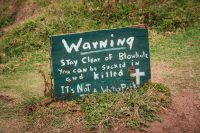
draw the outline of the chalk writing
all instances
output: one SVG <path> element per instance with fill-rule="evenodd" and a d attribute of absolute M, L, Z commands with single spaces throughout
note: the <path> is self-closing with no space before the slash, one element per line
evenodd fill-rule
<path fill-rule="evenodd" d="M 151 75 L 150 70 L 150 58 L 148 42 L 148 33 L 147 29 L 129 28 L 122 28 L 120 29 L 106 30 L 64 35 L 52 36 L 51 38 L 52 52 L 51 50 L 52 59 L 54 80 L 55 96 L 56 99 L 71 99 L 83 96 L 90 93 L 105 92 L 121 92 L 126 91 L 130 89 L 135 89 L 143 85 L 146 81 L 150 79 Z"/>
<path fill-rule="evenodd" d="M 124 49 L 127 47 L 117 48 L 113 48 L 115 45 L 116 44 L 117 47 L 124 46 L 124 44 L 125 44 L 129 45 L 129 49 L 131 50 L 133 46 L 134 38 L 135 37 L 129 37 L 127 39 L 125 38 L 124 38 L 120 39 L 122 38 L 117 39 L 117 42 L 115 43 L 114 40 L 108 40 L 108 39 L 92 42 L 83 42 L 83 38 L 79 38 L 77 44 L 73 43 L 71 43 L 70 47 L 69 45 L 65 39 L 62 39 L 62 42 L 65 48 L 68 53 L 71 53 L 74 48 L 75 53 L 76 52 L 78 52 L 80 47 L 82 46 L 82 49 L 85 50 L 90 50 L 94 49 L 95 51 L 86 52 L 82 52 L 81 55 L 90 54 L 100 52 L 102 52 L 114 50 L 119 50 Z M 109 36 L 114 37 L 114 35 L 112 34 Z M 111 48 L 107 49 L 105 48 L 109 47 Z"/>

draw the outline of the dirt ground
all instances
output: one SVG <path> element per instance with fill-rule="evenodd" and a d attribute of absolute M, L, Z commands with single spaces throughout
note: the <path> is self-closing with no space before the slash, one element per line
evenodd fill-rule
<path fill-rule="evenodd" d="M 173 104 L 171 108 L 169 109 L 163 109 L 161 112 L 161 117 L 163 118 L 163 122 L 161 123 L 156 121 L 151 124 L 149 129 L 148 130 L 149 133 L 200 133 L 200 104 L 198 96 L 194 91 L 184 90 L 173 97 Z"/>
<path fill-rule="evenodd" d="M 173 96 L 173 103 L 170 109 L 163 108 L 160 115 L 163 120 L 162 122 L 155 121 L 149 125 L 150 127 L 144 132 L 143 132 L 132 131 L 124 127 L 118 127 L 113 130 L 112 133 L 145 133 L 145 132 L 150 133 L 200 133 L 200 103 L 199 98 L 196 92 L 189 90 L 186 90 L 182 91 Z"/>
<path fill-rule="evenodd" d="M 160 115 L 163 121 L 161 122 L 156 121 L 152 123 L 151 122 L 148 129 L 147 127 L 147 133 L 200 133 L 200 103 L 198 93 L 193 90 L 183 90 L 173 95 L 173 103 L 170 109 L 163 108 L 161 111 Z M 1 129 L 0 131 L 5 132 L 8 128 L 11 133 L 12 132 L 20 132 L 20 128 L 21 129 L 25 126 L 23 122 L 22 121 L 24 120 L 13 119 L 10 121 L 0 121 L 0 125 L 1 124 L 5 125 L 4 129 Z M 117 126 L 119 127 L 115 127 L 112 131 L 109 132 L 114 133 L 145 133 L 143 132 L 134 131 L 122 126 Z M 10 97 L 5 97 L 1 95 L 0 97 L 1 101 L 11 102 L 13 99 L 8 98 Z M 70 130 L 70 132 L 85 132 L 77 128 Z M 11 129 L 13 129 L 12 131 L 9 127 L 10 126 L 14 127 Z M 68 128 L 66 132 L 69 132 L 69 128 Z M 79 126 L 76 127 L 80 127 L 80 124 Z M 15 126 L 12 125 L 14 124 Z"/>
<path fill-rule="evenodd" d="M 198 88 L 189 86 L 188 88 L 187 84 L 186 79 L 182 82 L 185 87 L 186 88 L 182 89 L 180 88 L 182 87 L 177 84 L 180 79 L 178 78 L 171 77 L 170 75 L 178 75 L 179 72 L 170 65 L 163 62 L 153 62 L 152 67 L 152 82 L 157 82 L 162 83 L 166 85 L 171 89 L 172 93 L 172 101 L 173 99 L 172 106 L 169 108 L 163 108 L 160 113 L 161 119 L 162 117 L 162 122 L 155 121 L 155 122 L 149 124 L 149 128 L 147 128 L 145 132 L 150 133 L 200 133 L 200 95 L 198 91 Z M 0 120 L 0 125 L 5 125 L 2 130 L 0 128 L 0 132 L 20 132 L 23 128 L 25 125 L 25 120 L 21 119 L 18 117 L 14 119 L 10 119 L 9 121 Z M 145 133 L 143 132 L 142 132 L 131 130 L 123 126 L 118 126 L 108 132 L 115 133 Z M 0 101 L 3 102 L 13 103 L 17 99 L 10 96 L 1 94 L 0 92 Z M 83 127 L 79 125 L 78 125 L 73 128 L 67 128 L 61 131 L 67 132 L 78 133 L 86 132 L 88 131 L 83 131 L 82 128 L 76 128 L 77 127 Z M 178 88 L 174 88 L 174 86 L 178 86 Z M 65 125 L 69 125 L 68 121 Z M 11 126 L 14 128 L 9 128 Z M 71 117 L 70 120 L 72 120 Z M 15 126 L 12 125 L 14 124 Z M 60 131 L 55 131 L 58 132 Z"/>
<path fill-rule="evenodd" d="M 171 89 L 172 93 L 172 101 L 173 99 L 172 105 L 169 109 L 163 108 L 160 113 L 161 119 L 162 117 L 162 122 L 154 121 L 156 122 L 151 123 L 145 132 L 150 133 L 200 133 L 200 98 L 198 90 L 198 86 L 193 87 L 186 83 L 191 81 L 189 76 L 187 76 L 188 78 L 181 79 L 179 76 L 181 75 L 182 71 L 181 69 L 175 69 L 170 63 L 153 61 L 152 64 L 152 80 L 150 81 L 155 82 L 162 83 L 166 85 Z M 112 130 L 113 133 L 144 133 L 130 130 L 125 127 L 118 127 Z M 183 89 L 182 86 L 186 86 Z"/>
<path fill-rule="evenodd" d="M 177 75 L 181 75 L 182 71 L 182 70 L 178 69 L 180 70 L 174 69 L 171 65 L 164 63 L 160 62 L 158 66 L 158 63 L 154 62 L 152 66 L 153 71 L 152 76 L 152 81 L 154 82 L 158 82 L 163 83 L 172 88 L 172 93 L 173 97 L 172 98 L 173 100 L 172 105 L 170 109 L 162 109 L 161 114 L 161 116 L 163 120 L 161 123 L 157 121 L 150 124 L 150 128 L 146 131 L 149 133 L 200 133 L 200 102 L 198 90 L 198 86 L 194 87 L 190 86 L 189 88 L 187 81 L 188 82 L 192 81 L 187 79 L 182 80 L 181 85 L 182 83 L 185 87 L 186 88 L 181 88 L 183 87 L 178 85 L 180 78 L 173 78 Z M 170 75 L 176 75 L 172 78 L 170 78 L 169 74 Z M 173 89 L 173 85 L 179 87 Z"/>
<path fill-rule="evenodd" d="M 160 115 L 163 121 L 161 122 L 156 121 L 152 123 L 150 123 L 149 127 L 146 132 L 149 133 L 200 133 L 200 95 L 199 91 L 200 82 L 191 82 L 193 77 L 196 72 L 190 73 L 189 68 L 185 69 L 175 69 L 170 63 L 158 61 L 152 61 L 152 82 L 162 83 L 168 86 L 172 91 L 172 101 L 173 99 L 172 105 L 169 109 L 163 108 L 160 113 Z M 22 117 L 16 117 L 5 120 L 1 119 L 2 111 L 4 114 L 4 111 L 0 110 L 0 133 L 9 133 L 22 132 L 22 130 L 26 125 L 26 120 Z M 26 3 L 26 5 L 22 8 L 17 8 L 18 6 L 11 8 L 17 11 L 16 18 L 16 23 L 18 23 L 22 20 L 26 19 L 30 16 L 34 15 L 36 6 L 32 1 Z M 10 104 L 11 106 L 14 105 L 18 98 L 12 98 L 14 97 L 0 92 L 0 102 Z M 110 133 L 142 133 L 144 132 L 134 131 L 122 126 L 114 128 Z M 67 130 L 63 130 L 63 132 L 81 133 L 82 128 L 77 128 L 73 129 L 73 127 L 69 132 L 69 128 L 65 129 Z M 9 26 L 1 30 L 5 33 L 8 29 L 9 31 Z M 3 4 L 3 0 L 0 0 L 0 12 Z M 183 72 L 187 76 L 185 77 L 181 76 Z M 77 125 L 80 123 L 75 123 L 78 124 L 74 127 L 81 127 L 81 125 Z M 69 119 L 73 122 L 73 117 Z M 65 123 L 69 125 L 68 121 Z M 11 29 L 14 26 L 10 26 Z M 70 117 L 69 115 L 65 117 Z M 61 131 L 56 131 L 59 132 Z"/>

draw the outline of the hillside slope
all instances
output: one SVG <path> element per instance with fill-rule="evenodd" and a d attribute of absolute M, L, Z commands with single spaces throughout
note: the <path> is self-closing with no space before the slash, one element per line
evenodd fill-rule
<path fill-rule="evenodd" d="M 144 130 L 150 125 L 149 132 L 200 132 L 198 126 L 200 122 L 199 118 L 200 114 L 199 110 L 200 104 L 199 100 L 200 92 L 200 34 L 199 22 L 200 18 L 200 4 L 199 0 L 160 0 L 155 2 L 154 0 L 128 0 L 124 1 L 116 0 L 111 1 L 99 0 L 49 0 L 48 2 L 45 0 L 0 0 L 0 132 L 91 132 L 122 132 L 133 132 L 133 129 Z M 40 106 L 41 102 L 45 101 L 49 97 L 44 97 L 44 78 L 49 79 L 51 73 L 49 59 L 50 61 L 50 45 L 49 36 L 59 34 L 63 34 L 114 28 L 125 27 L 145 23 L 149 29 L 149 34 L 152 72 L 152 82 L 157 82 L 163 84 L 151 84 L 146 86 L 138 93 L 133 92 L 120 94 L 108 94 L 94 95 L 87 97 L 82 101 L 62 102 L 54 102 L 47 106 Z M 156 120 L 162 121 L 163 118 L 164 123 L 156 122 L 151 125 L 149 122 Z M 157 114 L 161 109 L 161 119 Z M 171 95 L 173 102 L 170 107 Z M 151 89 L 147 89 L 149 85 Z"/>
<path fill-rule="evenodd" d="M 6 32 L 2 33 L 0 44 L 0 49 L 1 53 L 0 59 L 0 63 L 4 62 L 5 64 L 1 67 L 1 71 L 7 71 L 10 67 L 9 62 L 15 61 L 21 59 L 20 63 L 13 66 L 14 68 L 19 65 L 27 66 L 23 60 L 33 60 L 30 62 L 35 62 L 34 56 L 38 56 L 39 62 L 46 60 L 49 53 L 49 35 L 62 34 L 85 31 L 129 26 L 143 23 L 148 25 L 150 29 L 154 29 L 158 32 L 164 32 L 180 30 L 197 23 L 199 19 L 199 1 L 181 1 L 181 2 L 173 0 L 167 1 L 156 1 L 158 2 L 140 0 L 133 2 L 131 0 L 127 2 L 101 2 L 89 0 L 77 1 L 79 0 L 74 1 L 70 0 L 66 1 L 59 0 L 46 2 L 42 0 L 38 0 L 34 1 L 30 0 L 24 0 L 23 2 L 17 1 L 14 2 L 10 1 L 3 1 L 3 5 L 1 15 L 2 19 L 8 17 L 8 20 L 1 19 L 1 27 L 4 28 L 4 24 L 10 19 L 14 22 L 6 24 L 6 27 L 13 23 L 15 24 Z M 27 57 L 31 57 L 30 59 L 26 59 Z M 17 22 L 21 20 L 21 23 Z"/>

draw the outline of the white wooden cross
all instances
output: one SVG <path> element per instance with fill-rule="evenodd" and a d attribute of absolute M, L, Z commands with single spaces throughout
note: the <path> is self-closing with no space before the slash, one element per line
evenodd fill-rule
<path fill-rule="evenodd" d="M 140 85 L 140 78 L 141 76 L 145 76 L 145 72 L 140 72 L 140 70 L 139 69 L 135 69 L 136 72 L 135 73 L 131 73 L 130 76 L 132 77 L 136 77 L 136 85 Z"/>

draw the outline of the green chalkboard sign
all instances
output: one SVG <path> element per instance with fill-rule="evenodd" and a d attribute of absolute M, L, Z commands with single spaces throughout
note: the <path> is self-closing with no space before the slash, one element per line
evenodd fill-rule
<path fill-rule="evenodd" d="M 141 86 L 151 78 L 150 65 L 150 59 L 148 39 L 148 30 L 144 28 L 122 28 L 118 29 L 104 30 L 88 32 L 72 34 L 50 36 L 51 44 L 51 51 L 53 71 L 55 94 L 55 99 L 72 99 L 80 97 L 90 93 L 103 92 L 122 92 L 130 89 L 137 88 Z"/>

